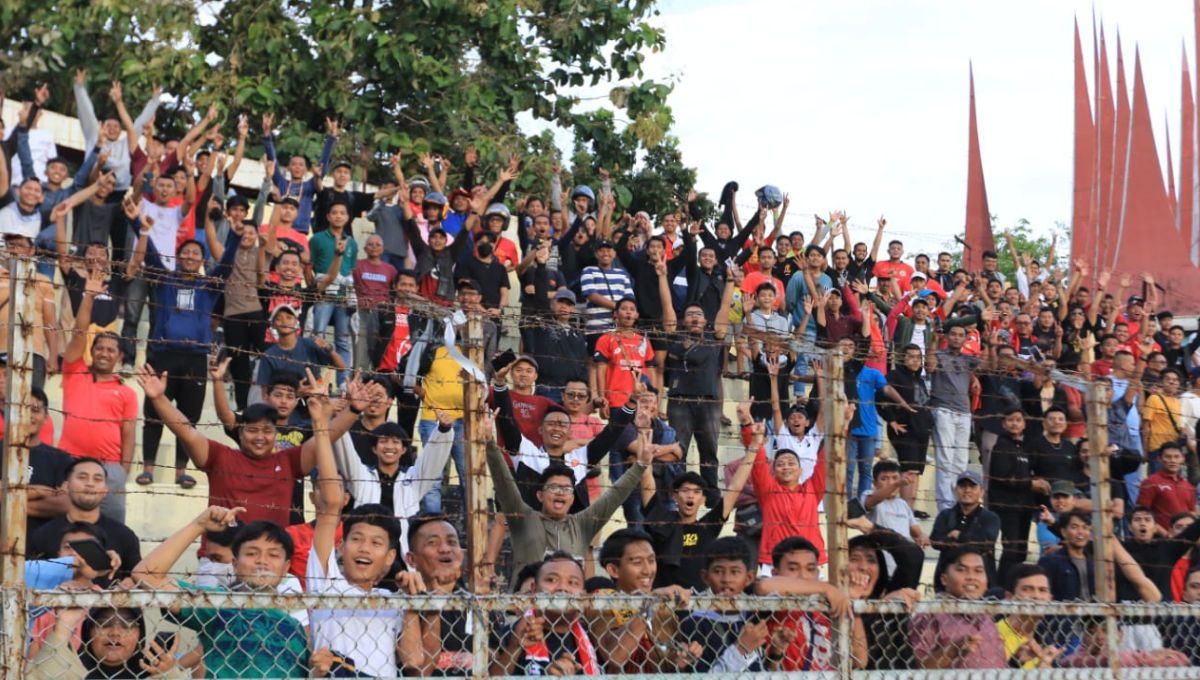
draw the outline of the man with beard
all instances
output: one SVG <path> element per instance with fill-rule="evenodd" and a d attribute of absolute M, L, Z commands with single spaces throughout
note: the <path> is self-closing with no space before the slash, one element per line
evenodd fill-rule
<path fill-rule="evenodd" d="M 117 573 L 118 579 L 129 575 L 131 567 L 141 560 L 139 537 L 124 524 L 101 514 L 101 504 L 108 492 L 106 466 L 96 458 L 74 458 L 66 468 L 62 488 L 66 496 L 68 505 L 66 514 L 49 521 L 28 538 L 27 553 L 31 556 L 49 558 L 57 555 L 61 547 L 62 537 L 69 527 L 77 522 L 95 525 L 107 536 L 107 546 L 120 555 L 122 567 Z"/>
<path fill-rule="evenodd" d="M 86 363 L 85 355 L 93 309 L 98 298 L 106 293 L 105 271 L 97 269 L 88 272 L 83 295 L 76 318 L 75 331 L 63 355 L 63 428 L 58 447 L 75 456 L 90 454 L 105 462 L 106 475 L 115 479 L 113 498 L 105 501 L 105 513 L 122 522 L 125 513 L 124 482 L 133 458 L 138 410 L 136 393 L 114 372 L 122 363 L 123 357 L 119 335 L 109 332 L 99 333 L 92 341 L 90 368 Z"/>

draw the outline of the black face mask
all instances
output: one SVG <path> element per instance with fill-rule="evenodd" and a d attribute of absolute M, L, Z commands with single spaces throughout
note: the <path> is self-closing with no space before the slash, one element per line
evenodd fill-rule
<path fill-rule="evenodd" d="M 494 250 L 494 246 L 488 243 L 484 243 L 477 246 L 477 252 L 480 257 L 485 258 L 490 257 Z"/>

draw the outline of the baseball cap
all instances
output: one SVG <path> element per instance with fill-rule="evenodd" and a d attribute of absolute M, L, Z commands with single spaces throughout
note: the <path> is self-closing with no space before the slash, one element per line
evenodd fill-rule
<path fill-rule="evenodd" d="M 573 291 L 566 287 L 562 287 L 557 290 L 554 297 L 555 301 L 566 300 L 573 304 L 577 303 L 577 299 Z"/>
<path fill-rule="evenodd" d="M 472 197 L 471 192 L 466 189 L 462 187 L 458 187 L 453 190 L 450 195 L 450 201 L 458 197 L 464 197 L 469 199 Z"/>
<path fill-rule="evenodd" d="M 434 191 L 427 194 L 423 200 L 423 204 L 427 204 L 441 206 L 445 206 L 447 203 L 447 199 L 442 193 Z"/>
<path fill-rule="evenodd" d="M 615 246 L 611 240 L 605 239 L 600 239 L 593 248 L 597 250 L 603 248 L 610 248 L 615 249 Z"/>
<path fill-rule="evenodd" d="M 967 481 L 977 486 L 982 486 L 982 479 L 979 473 L 972 470 L 966 470 L 959 474 L 956 481 L 956 485 L 960 484 L 965 481 Z"/>
<path fill-rule="evenodd" d="M 474 278 L 460 278 L 456 284 L 456 290 L 460 291 L 465 288 L 469 288 L 477 292 L 482 294 L 482 287 Z"/>
<path fill-rule="evenodd" d="M 517 356 L 513 363 L 514 367 L 516 363 L 525 362 L 531 365 L 536 369 L 539 369 L 539 365 L 536 359 L 532 355 L 526 354 L 522 354 Z"/>
<path fill-rule="evenodd" d="M 335 170 L 341 167 L 344 167 L 348 169 L 352 169 L 352 166 L 350 162 L 346 160 L 338 160 L 332 165 L 331 170 Z"/>
<path fill-rule="evenodd" d="M 284 197 L 279 200 L 277 204 L 284 205 L 284 204 L 299 207 L 299 202 L 297 198 L 289 195 Z"/>
<path fill-rule="evenodd" d="M 281 304 L 272 310 L 269 320 L 273 320 L 280 311 L 288 311 L 294 316 L 298 317 L 299 313 L 293 305 L 289 304 Z"/>
<path fill-rule="evenodd" d="M 1066 495 L 1069 496 L 1075 496 L 1077 491 L 1075 486 L 1070 481 L 1064 480 L 1057 480 L 1052 483 L 1050 496 Z"/>
<path fill-rule="evenodd" d="M 910 277 L 910 281 L 917 279 L 927 280 L 926 276 L 922 272 L 914 271 Z"/>
<path fill-rule="evenodd" d="M 1143 305 L 1145 301 L 1143 297 L 1135 295 L 1129 297 L 1127 302 L 1127 306 L 1139 305 Z"/>

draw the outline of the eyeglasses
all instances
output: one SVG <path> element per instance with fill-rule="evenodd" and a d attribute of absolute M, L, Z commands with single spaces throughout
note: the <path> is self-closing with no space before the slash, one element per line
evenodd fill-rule
<path fill-rule="evenodd" d="M 577 399 L 587 399 L 589 394 L 588 392 L 574 391 L 567 391 L 563 393 L 564 398 Z"/>
<path fill-rule="evenodd" d="M 543 487 L 543 491 L 551 494 L 566 495 L 574 493 L 574 489 L 571 485 L 553 484 L 549 484 Z"/>

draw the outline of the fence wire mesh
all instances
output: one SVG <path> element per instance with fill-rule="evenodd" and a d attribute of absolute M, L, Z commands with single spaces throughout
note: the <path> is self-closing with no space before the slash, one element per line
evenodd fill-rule
<path fill-rule="evenodd" d="M 716 677 L 840 677 L 1071 678 L 1075 677 L 1194 678 L 1200 669 L 1200 605 L 1102 604 L 948 598 L 856 600 L 847 616 L 822 598 L 787 596 L 658 596 L 567 592 L 478 596 L 468 594 L 321 596 L 193 588 L 183 591 L 4 591 L 5 601 L 31 607 L 24 677 L 54 679 L 97 677 L 235 677 L 246 678 L 452 676 L 660 676 L 694 672 Z M 839 652 L 840 637 L 846 636 L 848 653 Z"/>

